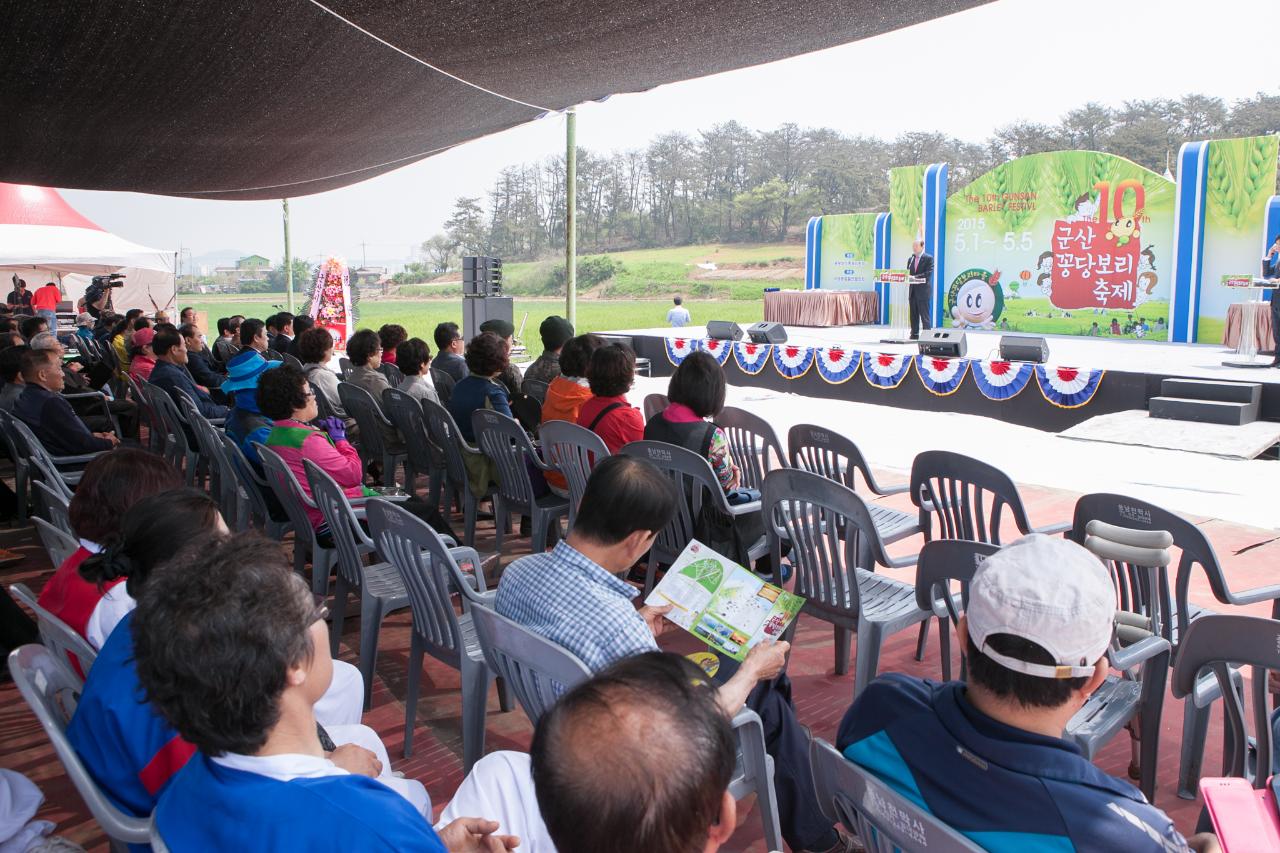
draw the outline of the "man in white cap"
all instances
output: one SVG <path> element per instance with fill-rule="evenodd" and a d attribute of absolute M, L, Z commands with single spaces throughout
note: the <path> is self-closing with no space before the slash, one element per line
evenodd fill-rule
<path fill-rule="evenodd" d="M 980 564 L 971 583 L 967 613 L 955 626 L 968 662 L 968 682 L 938 683 L 900 674 L 887 674 L 872 682 L 852 705 L 841 724 L 836 743 L 841 753 L 988 850 L 1053 849 L 1147 851 L 1185 851 L 1189 846 L 1167 817 L 1129 783 L 1108 775 L 1089 762 L 1075 745 L 1061 738 L 1065 725 L 1108 676 L 1107 652 L 1113 632 L 1116 596 L 1107 570 L 1088 550 L 1066 540 L 1033 533 L 1003 548 Z M 1192 850 L 1219 850 L 1214 835 L 1193 836 Z"/>

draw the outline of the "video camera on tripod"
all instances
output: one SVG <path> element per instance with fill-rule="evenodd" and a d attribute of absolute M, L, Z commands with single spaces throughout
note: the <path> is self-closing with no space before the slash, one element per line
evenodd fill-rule
<path fill-rule="evenodd" d="M 124 286 L 126 276 L 121 273 L 110 273 L 92 277 L 90 285 L 85 289 L 84 300 L 86 308 L 93 316 L 98 317 L 100 311 L 111 307 L 110 290 L 114 288 L 120 288 Z"/>

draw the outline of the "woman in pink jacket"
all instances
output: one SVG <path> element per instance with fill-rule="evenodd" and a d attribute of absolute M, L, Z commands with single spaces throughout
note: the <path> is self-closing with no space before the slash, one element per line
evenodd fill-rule
<path fill-rule="evenodd" d="M 376 496 L 377 492 L 363 486 L 363 468 L 358 452 L 346 439 L 345 425 L 342 419 L 334 417 L 317 420 L 318 410 L 314 394 L 305 374 L 295 366 L 286 364 L 260 375 L 257 391 L 257 402 L 262 413 L 275 422 L 263 445 L 276 452 L 290 469 L 305 494 L 313 498 L 303 461 L 312 461 L 341 487 L 348 498 Z M 443 534 L 454 535 L 436 509 L 414 495 L 400 503 L 404 508 L 426 521 Z M 329 545 L 331 537 L 319 509 L 304 507 L 322 545 Z"/>

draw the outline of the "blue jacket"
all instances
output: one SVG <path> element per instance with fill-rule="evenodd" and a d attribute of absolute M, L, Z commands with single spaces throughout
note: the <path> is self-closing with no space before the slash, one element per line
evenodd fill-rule
<path fill-rule="evenodd" d="M 111 449 L 113 445 L 109 440 L 94 436 L 84 422 L 77 417 L 69 402 L 59 394 L 50 391 L 39 385 L 27 383 L 13 406 L 13 414 L 22 420 L 32 431 L 51 455 L 64 456 L 88 454 Z"/>
<path fill-rule="evenodd" d="M 226 377 L 214 369 L 211 362 L 211 355 L 208 350 L 194 351 L 189 350 L 187 367 L 193 378 L 197 383 L 211 389 L 218 387 L 225 381 Z"/>
<path fill-rule="evenodd" d="M 234 392 L 234 407 L 229 412 L 224 428 L 227 435 L 235 441 L 250 462 L 261 469 L 261 462 L 256 450 L 253 446 L 254 442 L 265 444 L 267 436 L 274 427 L 274 422 L 261 413 L 256 403 L 256 388 Z"/>
<path fill-rule="evenodd" d="M 159 802 L 155 817 L 160 836 L 174 853 L 189 851 L 414 851 L 418 853 L 444 853 L 445 847 L 427 820 L 402 796 L 373 779 L 358 775 L 300 777 L 284 782 L 248 771 L 222 766 L 198 752 L 174 780 Z"/>
<path fill-rule="evenodd" d="M 225 418 L 229 411 L 227 407 L 214 403 L 209 394 L 197 387 L 191 375 L 180 366 L 164 361 L 158 360 L 149 379 L 150 383 L 165 390 L 181 409 L 177 392 L 179 390 L 186 392 L 196 403 L 201 414 L 208 419 Z"/>
<path fill-rule="evenodd" d="M 1166 814 L 1148 803 L 1136 788 L 1099 770 L 1069 742 L 1010 727 L 979 712 L 966 698 L 963 682 L 936 683 L 900 674 L 887 674 L 872 682 L 847 711 L 838 732 L 837 746 L 847 758 L 870 771 L 901 794 L 989 851 L 1124 851 L 1128 853 L 1163 853 L 1186 850 L 1186 844 Z"/>
<path fill-rule="evenodd" d="M 132 612 L 121 620 L 108 638 L 90 671 L 77 707 L 67 729 L 67 737 L 91 775 L 116 805 L 128 813 L 139 817 L 149 815 L 155 806 L 158 795 L 196 751 L 146 702 L 133 659 Z"/>
<path fill-rule="evenodd" d="M 471 419 L 473 412 L 486 407 L 486 400 L 490 409 L 512 418 L 506 387 L 495 380 L 469 374 L 455 385 L 447 407 L 454 418 L 463 437 L 470 443 L 475 442 Z"/>

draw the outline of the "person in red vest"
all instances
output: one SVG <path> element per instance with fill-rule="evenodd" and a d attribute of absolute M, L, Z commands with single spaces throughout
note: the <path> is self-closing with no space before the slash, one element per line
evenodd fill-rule
<path fill-rule="evenodd" d="M 62 298 L 62 293 L 58 285 L 51 281 L 38 289 L 31 297 L 31 305 L 36 316 L 44 318 L 47 324 L 48 330 L 57 335 L 57 318 L 56 313 L 57 307 Z"/>

